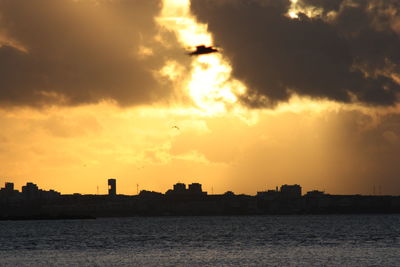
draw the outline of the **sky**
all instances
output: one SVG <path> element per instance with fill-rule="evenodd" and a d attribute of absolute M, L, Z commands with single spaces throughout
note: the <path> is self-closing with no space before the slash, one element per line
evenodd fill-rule
<path fill-rule="evenodd" d="M 177 182 L 202 184 L 205 191 L 217 194 L 228 191 L 251 194 L 285 184 L 301 184 L 304 192 L 315 189 L 334 194 L 400 194 L 400 64 L 400 2 L 396 0 L 95 0 L 34 0 L 28 1 L 0 0 L 0 185 L 13 181 L 17 189 L 28 182 L 33 182 L 43 189 L 54 189 L 63 193 L 106 194 L 108 178 L 117 178 L 117 193 L 134 195 L 138 189 L 164 192 Z M 216 46 L 219 52 L 200 56 L 188 56 L 196 45 Z"/>

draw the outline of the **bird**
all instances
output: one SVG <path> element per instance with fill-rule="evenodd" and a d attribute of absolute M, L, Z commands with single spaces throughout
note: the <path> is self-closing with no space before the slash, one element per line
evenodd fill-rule
<path fill-rule="evenodd" d="M 181 129 L 177 126 L 175 125 L 171 127 L 174 128 L 178 130 L 179 130 Z"/>

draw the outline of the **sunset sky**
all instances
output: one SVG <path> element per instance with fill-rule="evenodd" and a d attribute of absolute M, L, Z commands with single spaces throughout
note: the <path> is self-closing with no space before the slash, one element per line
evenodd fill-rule
<path fill-rule="evenodd" d="M 82 193 L 87 194 L 106 193 L 108 178 L 117 178 L 117 192 L 121 194 L 136 194 L 136 188 L 164 192 L 177 182 L 201 182 L 205 191 L 219 193 L 229 191 L 251 194 L 283 184 L 301 184 L 304 191 L 316 189 L 336 194 L 372 194 L 375 186 L 376 193 L 400 195 L 400 0 L 106 0 L 0 0 L 0 186 L 13 181 L 18 190 L 27 182 L 33 182 L 43 189 L 54 189 L 63 193 Z M 196 56 L 187 55 L 201 44 L 218 47 L 219 53 Z"/>

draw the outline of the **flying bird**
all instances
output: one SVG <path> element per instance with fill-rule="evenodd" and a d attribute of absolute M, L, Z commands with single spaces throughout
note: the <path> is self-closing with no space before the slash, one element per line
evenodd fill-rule
<path fill-rule="evenodd" d="M 171 127 L 174 128 L 178 130 L 179 130 L 181 129 L 177 126 L 175 125 Z"/>
<path fill-rule="evenodd" d="M 196 46 L 196 50 L 189 53 L 190 56 L 199 55 L 208 54 L 218 52 L 218 49 L 211 47 L 213 46 L 198 45 L 200 46 Z"/>

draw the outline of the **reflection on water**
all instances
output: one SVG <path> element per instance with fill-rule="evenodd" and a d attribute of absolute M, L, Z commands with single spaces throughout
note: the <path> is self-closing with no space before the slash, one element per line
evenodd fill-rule
<path fill-rule="evenodd" d="M 345 265 L 364 266 L 397 266 L 400 261 L 400 215 L 360 215 L 356 216 L 269 216 L 247 217 L 158 217 L 116 218 L 92 220 L 52 221 L 0 221 L 0 266 L 55 265 L 141 265 L 152 266 L 167 265 L 171 266 L 180 265 L 211 265 L 215 266 L 236 265 L 325 266 L 341 266 Z"/>

